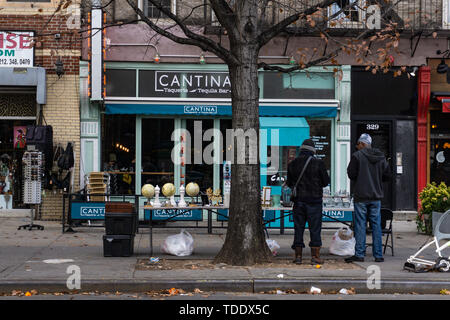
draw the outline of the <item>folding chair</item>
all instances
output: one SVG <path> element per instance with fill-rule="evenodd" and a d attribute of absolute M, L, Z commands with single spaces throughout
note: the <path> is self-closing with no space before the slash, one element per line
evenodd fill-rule
<path fill-rule="evenodd" d="M 387 208 L 382 208 L 380 209 L 381 219 L 381 228 L 382 236 L 387 235 L 386 240 L 384 245 L 384 249 L 383 253 L 385 254 L 386 253 L 386 249 L 387 247 L 391 248 L 391 252 L 393 257 L 394 255 L 394 245 L 392 225 L 393 221 L 393 211 Z M 371 234 L 372 230 L 371 226 L 366 229 L 366 234 Z M 371 246 L 373 245 L 371 244 L 367 244 L 366 247 Z M 389 238 L 391 239 L 390 244 L 388 244 L 389 240 Z"/>

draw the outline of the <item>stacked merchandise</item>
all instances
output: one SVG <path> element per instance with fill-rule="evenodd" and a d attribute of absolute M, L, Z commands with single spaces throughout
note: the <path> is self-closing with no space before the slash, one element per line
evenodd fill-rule
<path fill-rule="evenodd" d="M 29 204 L 41 204 L 42 179 L 44 172 L 44 166 L 45 162 L 43 153 L 39 151 L 26 151 L 23 156 L 22 160 L 23 164 L 23 175 L 24 179 L 23 186 L 24 203 Z"/>
<path fill-rule="evenodd" d="M 134 251 L 134 239 L 138 226 L 138 221 L 135 207 L 132 203 L 124 202 L 106 202 L 105 207 L 105 229 L 106 233 L 103 238 L 104 257 L 127 257 L 133 255 Z"/>
<path fill-rule="evenodd" d="M 110 194 L 109 189 L 110 182 L 109 174 L 101 172 L 92 172 L 87 175 L 86 180 L 86 189 L 88 197 L 88 201 L 106 201 L 107 199 L 106 194 Z"/>

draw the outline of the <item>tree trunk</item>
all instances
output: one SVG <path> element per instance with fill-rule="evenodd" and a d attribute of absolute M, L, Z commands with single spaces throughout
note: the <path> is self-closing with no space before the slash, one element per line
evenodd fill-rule
<path fill-rule="evenodd" d="M 251 265 L 271 261 L 272 255 L 265 241 L 261 206 L 260 169 L 259 154 L 259 93 L 257 60 L 259 51 L 256 46 L 251 46 L 247 43 L 238 47 L 234 52 L 241 62 L 238 66 L 230 66 L 229 70 L 232 89 L 232 126 L 234 130 L 242 128 L 245 133 L 249 130 L 255 130 L 258 141 L 254 141 L 253 145 L 256 149 L 256 163 L 249 158 L 249 143 L 246 143 L 246 149 L 245 164 L 238 163 L 237 158 L 242 150 L 238 150 L 239 146 L 235 138 L 233 147 L 234 159 L 231 171 L 231 193 L 228 226 L 225 242 L 221 250 L 215 258 L 215 264 L 220 262 L 235 265 Z"/>

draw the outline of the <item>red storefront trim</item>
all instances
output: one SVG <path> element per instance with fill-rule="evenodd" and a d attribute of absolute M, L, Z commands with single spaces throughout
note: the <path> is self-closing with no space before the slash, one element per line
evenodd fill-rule
<path fill-rule="evenodd" d="M 427 181 L 427 123 L 428 111 L 430 100 L 430 93 L 431 89 L 430 82 L 430 76 L 431 68 L 428 66 L 423 66 L 419 68 L 418 79 L 418 102 L 417 125 L 417 165 L 418 181 L 417 185 L 419 194 L 426 185 Z"/>

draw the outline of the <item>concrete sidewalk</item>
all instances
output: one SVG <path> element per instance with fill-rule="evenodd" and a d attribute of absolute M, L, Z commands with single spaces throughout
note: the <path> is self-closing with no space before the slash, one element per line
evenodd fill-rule
<path fill-rule="evenodd" d="M 81 292 L 144 292 L 178 288 L 187 291 L 198 289 L 203 291 L 268 292 L 275 290 L 294 290 L 298 292 L 307 292 L 311 286 L 319 287 L 325 292 L 338 291 L 342 288 L 354 288 L 357 293 L 438 293 L 443 289 L 450 290 L 450 273 L 431 272 L 425 273 L 414 273 L 403 270 L 404 261 L 413 254 L 427 241 L 428 237 L 417 233 L 415 222 L 401 221 L 394 221 L 394 234 L 395 256 L 387 249 L 384 263 L 375 263 L 371 254 L 371 248 L 367 249 L 366 262 L 349 264 L 343 263 L 343 257 L 330 255 L 328 250 L 332 237 L 336 230 L 322 230 L 323 245 L 322 256 L 326 261 L 320 269 L 309 264 L 310 252 L 305 249 L 304 265 L 298 266 L 291 263 L 293 252 L 290 247 L 293 239 L 293 230 L 286 230 L 282 236 L 277 229 L 269 230 L 270 238 L 276 240 L 281 247 L 273 263 L 248 267 L 238 267 L 221 264 L 214 266 L 211 262 L 220 249 L 225 238 L 226 229 L 214 229 L 212 234 L 208 234 L 206 229 L 187 229 L 194 236 L 194 253 L 187 257 L 177 257 L 161 253 L 160 246 L 166 237 L 179 232 L 180 228 L 153 228 L 154 257 L 159 257 L 161 262 L 153 265 L 149 263 L 150 251 L 149 229 L 141 228 L 135 239 L 134 249 L 135 253 L 132 257 L 103 257 L 103 242 L 104 228 L 91 228 L 85 227 L 75 228 L 75 233 L 62 233 L 61 222 L 43 221 L 34 221 L 46 228 L 42 231 L 17 230 L 17 227 L 27 223 L 21 218 L 0 218 L 0 293 L 9 293 L 13 290 L 47 292 L 67 292 L 68 266 L 75 265 L 81 269 Z M 367 285 L 368 278 L 373 274 L 367 270 L 370 265 L 379 266 L 381 273 L 381 288 L 370 290 Z M 429 256 L 424 257 L 433 259 L 437 257 L 430 249 Z M 309 233 L 305 232 L 305 240 L 309 241 Z"/>

